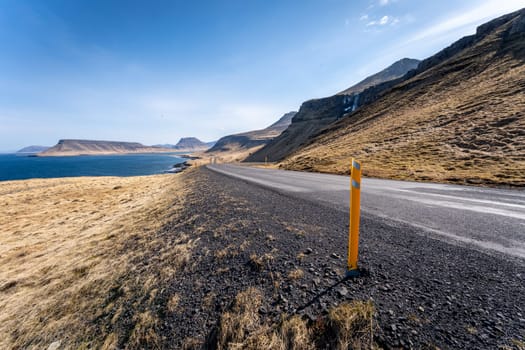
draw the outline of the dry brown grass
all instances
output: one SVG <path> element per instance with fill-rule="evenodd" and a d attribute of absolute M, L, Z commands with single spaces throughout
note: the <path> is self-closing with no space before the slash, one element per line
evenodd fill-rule
<path fill-rule="evenodd" d="M 369 302 L 354 302 L 350 304 L 345 304 L 332 308 L 327 319 L 321 321 L 322 327 L 315 323 L 310 325 L 299 316 L 295 315 L 290 317 L 283 315 L 282 320 L 277 324 L 270 324 L 261 319 L 258 312 L 264 298 L 260 290 L 252 287 L 245 291 L 238 294 L 231 311 L 224 313 L 221 319 L 216 339 L 211 340 L 217 342 L 208 346 L 215 346 L 219 349 L 228 349 L 309 350 L 317 348 L 316 345 L 330 345 L 334 348 L 341 349 L 374 349 L 378 347 L 373 342 L 373 321 L 375 314 L 374 306 Z"/>
<path fill-rule="evenodd" d="M 253 253 L 250 256 L 249 260 L 249 264 L 252 268 L 253 269 L 257 271 L 261 271 L 271 263 L 274 259 L 274 258 L 271 254 L 267 253 L 259 256 L 257 254 Z"/>
<path fill-rule="evenodd" d="M 263 295 L 258 289 L 252 288 L 238 294 L 231 312 L 224 313 L 221 318 L 218 340 L 218 350 L 233 348 L 241 344 L 248 336 L 251 333 L 260 327 L 259 321 L 258 310 L 262 303 Z"/>
<path fill-rule="evenodd" d="M 525 342 L 517 339 L 512 339 L 514 340 L 511 340 L 512 345 L 514 346 L 519 350 L 525 350 Z"/>
<path fill-rule="evenodd" d="M 304 350 L 315 349 L 314 343 L 312 337 L 312 331 L 308 328 L 306 323 L 301 317 L 297 316 L 292 316 L 291 318 L 283 320 L 283 321 L 279 328 L 279 337 L 284 346 L 283 349 Z"/>
<path fill-rule="evenodd" d="M 304 277 L 304 271 L 300 269 L 293 269 L 295 270 L 291 270 L 288 274 L 288 278 L 293 279 L 291 280 L 296 280 L 300 279 Z"/>
<path fill-rule="evenodd" d="M 306 324 L 300 317 L 296 316 L 282 322 L 277 331 L 268 325 L 262 323 L 258 313 L 258 308 L 262 305 L 263 295 L 260 290 L 253 288 L 249 289 L 237 295 L 235 302 L 231 311 L 223 314 L 221 318 L 217 341 L 217 347 L 219 350 L 224 349 L 269 349 L 282 350 L 289 349 L 304 350 L 313 348 L 309 330 L 307 329 Z"/>
<path fill-rule="evenodd" d="M 198 166 L 210 164 L 213 162 L 218 163 L 236 163 L 241 162 L 249 156 L 249 155 L 254 153 L 258 150 L 263 147 L 262 145 L 246 149 L 235 149 L 227 151 L 210 153 L 201 152 L 193 154 L 201 158 L 199 159 L 192 160 L 189 162 L 193 165 Z"/>
<path fill-rule="evenodd" d="M 371 302 L 355 301 L 351 303 L 344 303 L 330 310 L 328 317 L 328 323 L 335 336 L 337 349 L 344 350 L 351 348 L 354 349 L 371 349 L 374 347 L 373 338 L 374 325 L 373 324 L 375 309 Z"/>
<path fill-rule="evenodd" d="M 128 346 L 149 344 L 154 347 L 160 343 L 156 330 L 159 322 L 156 314 L 150 311 L 159 301 L 159 285 L 170 279 L 188 262 L 194 242 L 185 234 L 170 242 L 156 234 L 165 222 L 169 220 L 182 204 L 184 189 L 177 175 L 159 175 L 157 176 L 120 178 L 109 177 L 52 179 L 3 182 L 0 185 L 0 282 L 0 348 L 46 348 L 55 341 L 61 341 L 61 347 L 97 347 L 110 349 L 126 341 Z M 174 309 L 174 303 L 170 302 L 168 309 Z"/>
<path fill-rule="evenodd" d="M 239 252 L 239 248 L 236 246 L 232 244 L 231 244 L 226 247 L 222 249 L 216 251 L 214 255 L 218 260 L 222 260 L 228 258 L 237 256 Z"/>
<path fill-rule="evenodd" d="M 351 157 L 363 161 L 364 176 L 429 181 L 480 184 L 505 184 L 525 187 L 525 117 L 525 95 L 522 88 L 525 83 L 525 67 L 522 57 L 518 57 L 509 50 L 505 51 L 504 44 L 498 37 L 505 28 L 487 37 L 476 46 L 401 84 L 377 101 L 340 120 L 311 144 L 298 150 L 282 163 L 284 168 L 344 174 L 348 174 Z M 523 37 L 514 43 L 517 47 L 524 48 Z"/>
<path fill-rule="evenodd" d="M 180 295 L 176 294 L 175 294 L 171 296 L 167 304 L 167 307 L 168 311 L 173 313 L 177 311 L 179 305 L 180 299 Z"/>
<path fill-rule="evenodd" d="M 297 254 L 296 258 L 301 261 L 302 260 L 306 257 L 306 254 L 303 252 L 301 252 Z"/>

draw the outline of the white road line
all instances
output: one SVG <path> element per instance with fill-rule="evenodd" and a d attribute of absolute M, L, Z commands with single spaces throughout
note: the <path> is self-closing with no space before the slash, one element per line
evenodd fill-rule
<path fill-rule="evenodd" d="M 488 200 L 471 198 L 455 196 L 439 194 L 423 192 L 418 192 L 413 190 L 399 189 L 390 189 L 393 191 L 412 193 L 419 195 L 431 196 L 444 198 L 453 199 L 460 201 L 466 201 L 493 205 L 498 206 L 505 206 L 517 208 L 525 210 L 525 205 L 517 204 Z"/>
<path fill-rule="evenodd" d="M 441 236 L 445 237 L 450 238 L 456 241 L 473 245 L 482 248 L 490 250 L 494 250 L 505 254 L 522 258 L 525 258 L 525 249 L 514 247 L 506 247 L 498 243 L 491 241 L 483 241 L 475 239 L 457 235 L 452 233 L 430 228 L 426 226 L 400 219 L 377 213 L 373 213 L 373 215 L 380 217 L 384 219 L 402 223 L 411 226 L 421 229 L 422 231 L 426 231 Z"/>
<path fill-rule="evenodd" d="M 468 205 L 460 203 L 449 201 L 443 201 L 409 196 L 399 195 L 394 198 L 407 200 L 431 205 L 445 208 L 454 209 L 464 210 L 487 214 L 497 215 L 515 218 L 525 220 L 525 212 L 523 213 L 492 207 L 476 205 Z"/>

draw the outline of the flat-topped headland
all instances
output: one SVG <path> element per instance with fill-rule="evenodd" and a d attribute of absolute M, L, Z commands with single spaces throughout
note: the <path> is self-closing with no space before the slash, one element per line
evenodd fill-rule
<path fill-rule="evenodd" d="M 106 141 L 94 140 L 62 139 L 54 146 L 42 152 L 38 153 L 38 156 L 67 156 L 90 155 L 132 154 L 143 153 L 154 153 L 173 152 L 173 150 L 167 148 L 152 146 L 146 146 L 140 143 L 136 142 Z"/>

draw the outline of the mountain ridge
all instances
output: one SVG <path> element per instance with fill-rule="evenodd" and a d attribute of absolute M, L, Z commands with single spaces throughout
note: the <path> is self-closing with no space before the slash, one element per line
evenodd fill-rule
<path fill-rule="evenodd" d="M 304 102 L 288 128 L 277 137 L 269 142 L 263 147 L 247 157 L 244 161 L 251 162 L 261 162 L 267 159 L 271 161 L 280 161 L 323 129 L 339 119 L 347 112 L 356 110 L 362 106 L 372 102 L 397 83 L 400 78 L 384 81 L 379 79 L 392 79 L 392 74 L 384 73 L 395 67 L 396 76 L 403 73 L 401 69 L 405 70 L 405 75 L 410 71 L 417 60 L 405 58 L 394 63 L 388 67 L 345 90 L 345 91 L 356 91 L 349 94 L 341 93 L 328 97 L 308 100 Z M 372 80 L 378 84 L 366 87 Z"/>
<path fill-rule="evenodd" d="M 340 95 L 349 95 L 361 92 L 368 88 L 379 84 L 383 82 L 393 80 L 401 77 L 405 75 L 409 71 L 417 68 L 421 61 L 416 59 L 407 58 L 403 58 L 395 62 L 386 68 L 381 71 L 374 74 L 366 78 L 349 88 L 337 94 Z"/>
<path fill-rule="evenodd" d="M 208 144 L 202 141 L 195 137 L 182 137 L 178 142 L 173 148 L 174 150 L 181 151 L 190 152 L 207 150 L 209 148 Z"/>
<path fill-rule="evenodd" d="M 378 99 L 356 111 L 349 112 L 297 149 L 282 162 L 281 166 L 288 169 L 341 173 L 348 173 L 349 158 L 356 157 L 363 160 L 365 175 L 370 176 L 429 181 L 478 184 L 502 184 L 516 186 L 525 186 L 525 43 L 525 8 L 495 19 L 478 27 L 475 34 L 462 38 L 420 63 L 417 69 L 410 71 Z"/>

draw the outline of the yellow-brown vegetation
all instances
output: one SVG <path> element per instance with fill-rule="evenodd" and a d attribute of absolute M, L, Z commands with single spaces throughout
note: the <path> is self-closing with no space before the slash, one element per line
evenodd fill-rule
<path fill-rule="evenodd" d="M 374 327 L 373 323 L 375 310 L 374 305 L 370 302 L 360 302 L 344 303 L 330 310 L 328 318 L 329 325 L 337 340 L 337 349 L 341 350 L 345 350 L 350 348 L 357 349 L 373 348 L 373 335 Z"/>
<path fill-rule="evenodd" d="M 293 269 L 295 270 L 291 270 L 288 274 L 288 277 L 293 280 L 295 280 L 300 279 L 304 277 L 304 271 L 300 269 Z"/>
<path fill-rule="evenodd" d="M 157 332 L 159 321 L 154 310 L 160 305 L 171 312 L 177 308 L 177 295 L 162 305 L 159 287 L 188 262 L 194 241 L 184 234 L 169 240 L 157 232 L 183 204 L 184 190 L 178 175 L 159 175 L 155 176 L 122 178 L 112 177 L 50 179 L 0 182 L 0 297 L 0 348 L 47 348 L 51 343 L 62 348 L 103 348 L 112 349 L 125 343 L 129 346 L 159 346 L 159 336 Z"/>
<path fill-rule="evenodd" d="M 373 338 L 375 310 L 371 302 L 363 302 L 357 301 L 342 304 L 331 309 L 327 318 L 310 324 L 298 315 L 290 316 L 283 315 L 281 321 L 276 324 L 270 324 L 261 319 L 258 311 L 262 304 L 264 297 L 261 291 L 252 287 L 238 294 L 231 310 L 223 314 L 221 318 L 215 344 L 207 344 L 218 349 L 243 349 L 254 350 L 258 349 L 279 350 L 308 350 L 317 348 L 316 342 L 325 346 L 329 344 L 334 348 L 341 349 L 374 349 L 378 346 L 373 342 Z"/>
<path fill-rule="evenodd" d="M 431 68 L 398 85 L 378 100 L 333 124 L 307 146 L 300 149 L 282 162 L 283 168 L 345 174 L 349 172 L 349 164 L 352 157 L 362 160 L 364 175 L 374 177 L 479 184 L 499 184 L 519 186 L 525 186 L 525 95 L 522 90 L 525 85 L 524 42 L 523 36 L 501 39 L 513 23 L 509 21 L 477 43 Z"/>

